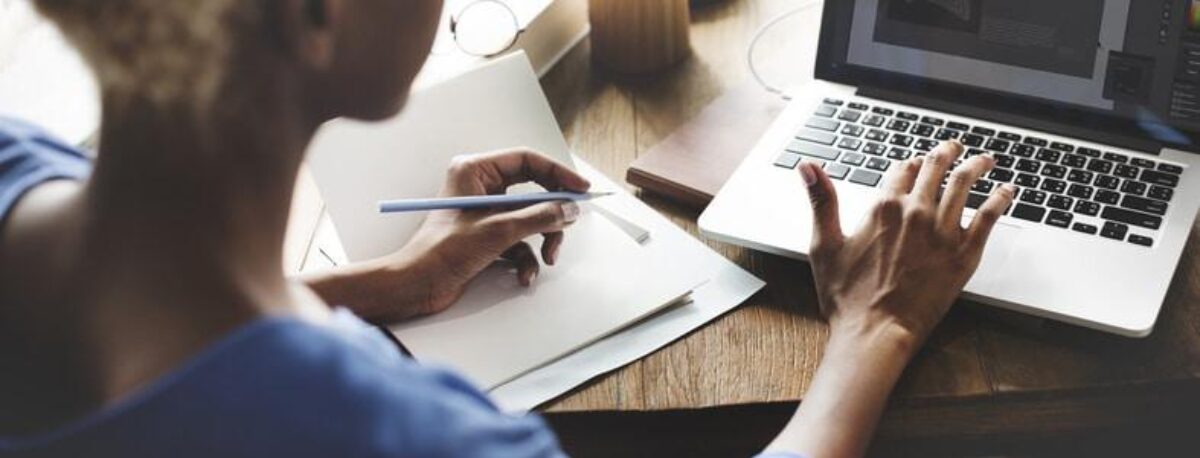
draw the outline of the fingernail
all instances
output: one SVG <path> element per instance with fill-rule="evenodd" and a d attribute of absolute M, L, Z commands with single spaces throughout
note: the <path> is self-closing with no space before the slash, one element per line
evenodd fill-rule
<path fill-rule="evenodd" d="M 581 210 L 578 204 L 574 202 L 567 202 L 561 205 L 564 222 L 568 224 L 573 223 L 578 220 Z"/>
<path fill-rule="evenodd" d="M 548 263 L 552 265 L 556 264 L 561 246 L 562 245 L 555 245 L 550 252 Z"/>
<path fill-rule="evenodd" d="M 804 182 L 808 186 L 813 186 L 817 182 L 817 178 L 815 173 L 813 172 L 812 167 L 809 163 L 802 163 L 799 168 L 800 173 Z"/>

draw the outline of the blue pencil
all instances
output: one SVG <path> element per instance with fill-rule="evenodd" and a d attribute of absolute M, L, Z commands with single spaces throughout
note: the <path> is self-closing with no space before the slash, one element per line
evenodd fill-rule
<path fill-rule="evenodd" d="M 613 192 L 582 193 L 566 192 L 543 192 L 537 193 L 502 195 L 468 196 L 460 197 L 419 199 L 407 199 L 379 201 L 379 213 L 416 212 L 449 209 L 457 209 L 461 210 L 474 209 L 529 206 L 545 202 L 560 201 L 571 201 L 580 202 L 613 195 Z"/>

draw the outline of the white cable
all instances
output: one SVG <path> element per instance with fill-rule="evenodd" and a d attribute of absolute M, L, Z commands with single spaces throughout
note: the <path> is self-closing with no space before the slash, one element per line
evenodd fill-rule
<path fill-rule="evenodd" d="M 784 20 L 792 16 L 816 6 L 817 1 L 811 1 L 801 6 L 780 14 L 763 25 L 755 32 L 747 50 L 747 64 L 752 75 L 759 84 L 767 91 L 774 94 L 784 95 L 784 89 L 772 85 L 765 80 L 758 71 L 755 65 L 754 58 L 754 52 L 758 43 L 768 30 Z"/>

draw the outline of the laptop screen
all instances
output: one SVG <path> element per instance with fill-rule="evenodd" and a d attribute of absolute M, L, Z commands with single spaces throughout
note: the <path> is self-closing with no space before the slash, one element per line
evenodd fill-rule
<path fill-rule="evenodd" d="M 1114 125 L 1135 135 L 1175 145 L 1190 145 L 1196 132 L 1200 132 L 1200 0 L 831 0 L 827 3 L 817 75 L 835 81 L 909 91 L 919 87 L 937 95 L 937 88 L 1007 99 L 999 108 L 1060 119 L 1068 113 L 1097 127 Z"/>

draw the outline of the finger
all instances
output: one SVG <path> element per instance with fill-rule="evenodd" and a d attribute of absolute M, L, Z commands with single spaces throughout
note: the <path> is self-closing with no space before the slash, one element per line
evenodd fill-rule
<path fill-rule="evenodd" d="M 545 233 L 541 249 L 542 259 L 548 265 L 555 265 L 558 258 L 558 253 L 564 238 L 564 233 L 560 231 L 559 232 Z"/>
<path fill-rule="evenodd" d="M 961 230 L 961 219 L 967 200 L 969 192 L 978 180 L 994 166 L 995 162 L 991 155 L 980 155 L 969 159 L 952 171 L 942 196 L 939 211 L 939 218 L 946 229 Z"/>
<path fill-rule="evenodd" d="M 1017 188 L 1011 184 L 1005 184 L 995 191 L 977 211 L 973 220 L 967 230 L 967 239 L 970 244 L 982 250 L 992 230 L 998 220 L 1013 202 Z"/>
<path fill-rule="evenodd" d="M 810 203 L 812 207 L 814 225 L 810 251 L 817 252 L 835 248 L 841 244 L 844 236 L 840 224 L 840 217 L 836 190 L 831 180 L 818 165 L 808 161 L 801 163 L 799 170 L 803 180 L 806 185 Z"/>
<path fill-rule="evenodd" d="M 509 260 L 516 266 L 518 282 L 523 286 L 530 286 L 537 276 L 540 269 L 540 264 L 531 246 L 525 242 L 518 242 L 502 254 L 502 258 Z"/>
<path fill-rule="evenodd" d="M 579 218 L 581 210 L 578 204 L 573 202 L 547 202 L 489 216 L 482 223 L 496 227 L 496 232 L 505 236 L 508 243 L 515 243 L 533 235 L 560 232 Z"/>
<path fill-rule="evenodd" d="M 897 167 L 893 167 L 889 174 L 885 189 L 885 193 L 895 196 L 903 196 L 911 193 L 918 173 L 924 161 L 922 157 L 916 157 L 903 162 Z"/>
<path fill-rule="evenodd" d="M 591 186 L 589 181 L 564 164 L 539 153 L 526 149 L 518 149 L 486 153 L 473 158 L 485 167 L 499 179 L 499 185 L 503 188 L 516 184 L 532 181 L 548 190 L 564 190 L 576 192 L 586 192 Z"/>
<path fill-rule="evenodd" d="M 952 167 L 953 163 L 963 151 L 962 145 L 956 141 L 942 143 L 926 156 L 916 181 L 912 194 L 919 201 L 932 204 L 936 199 L 946 172 Z"/>

